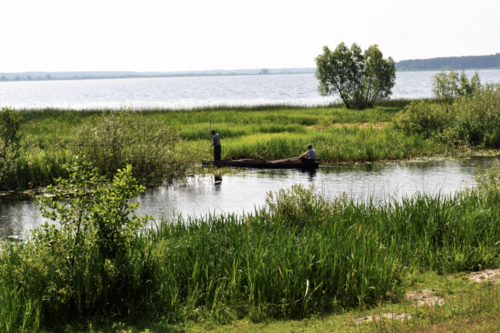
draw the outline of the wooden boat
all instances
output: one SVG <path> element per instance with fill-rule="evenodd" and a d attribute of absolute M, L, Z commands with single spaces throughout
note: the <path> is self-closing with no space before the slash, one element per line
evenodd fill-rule
<path fill-rule="evenodd" d="M 296 158 L 289 158 L 291 159 L 272 160 L 274 161 L 246 159 L 232 160 L 210 161 L 211 165 L 216 166 L 238 167 L 261 168 L 275 168 L 279 169 L 294 168 L 317 168 L 320 164 L 319 162 L 311 163 L 303 163 Z"/>

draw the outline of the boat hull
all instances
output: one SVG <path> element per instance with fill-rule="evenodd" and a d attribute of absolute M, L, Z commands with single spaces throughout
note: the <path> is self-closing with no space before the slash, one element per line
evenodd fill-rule
<path fill-rule="evenodd" d="M 313 163 L 306 163 L 291 161 L 277 161 L 255 160 L 235 160 L 231 161 L 225 160 L 220 161 L 210 161 L 211 165 L 221 167 L 223 166 L 230 167 L 260 168 L 283 169 L 290 169 L 297 168 L 304 169 L 317 168 L 321 164 L 317 162 Z"/>

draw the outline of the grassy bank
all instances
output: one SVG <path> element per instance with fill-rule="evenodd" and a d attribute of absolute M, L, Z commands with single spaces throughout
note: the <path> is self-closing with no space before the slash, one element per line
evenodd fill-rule
<path fill-rule="evenodd" d="M 297 186 L 290 190 L 269 195 L 266 207 L 246 216 L 228 215 L 213 215 L 198 219 L 183 219 L 174 223 L 162 222 L 154 229 L 148 229 L 134 235 L 130 244 L 120 258 L 106 259 L 96 246 L 84 251 L 78 264 L 72 265 L 57 245 L 73 239 L 74 234 L 58 234 L 59 241 L 50 246 L 41 246 L 43 239 L 34 238 L 22 243 L 3 244 L 0 255 L 0 325 L 2 331 L 13 332 L 25 327 L 34 330 L 45 328 L 62 328 L 70 322 L 143 321 L 169 326 L 192 322 L 219 324 L 229 324 L 244 318 L 251 323 L 304 318 L 378 306 L 382 302 L 398 302 L 417 280 L 420 272 L 434 272 L 440 275 L 498 267 L 500 251 L 498 245 L 500 204 L 496 185 L 485 177 L 483 186 L 474 191 L 448 196 L 431 197 L 422 195 L 380 205 L 354 202 L 344 198 L 325 199 L 312 190 Z"/>
<path fill-rule="evenodd" d="M 323 163 L 402 159 L 443 153 L 449 150 L 447 144 L 430 139 L 419 133 L 407 133 L 395 129 L 392 124 L 395 116 L 410 101 L 404 100 L 384 102 L 370 110 L 348 110 L 338 105 L 327 107 L 313 107 L 267 106 L 234 108 L 226 107 L 216 107 L 198 110 L 146 110 L 135 113 L 134 121 L 122 120 L 119 131 L 113 121 L 115 113 L 107 111 L 28 110 L 20 112 L 25 118 L 19 130 L 19 152 L 7 162 L 0 161 L 0 181 L 4 190 L 13 189 L 23 189 L 51 184 L 55 178 L 67 176 L 63 167 L 74 155 L 93 154 L 94 163 L 101 169 L 113 170 L 132 163 L 137 177 L 147 182 L 176 177 L 195 172 L 194 167 L 203 159 L 211 159 L 209 124 L 221 135 L 223 148 L 222 159 L 252 158 L 275 159 L 297 156 L 304 152 L 307 144 L 312 142 Z M 108 155 L 117 148 L 112 146 L 121 133 L 127 133 L 119 137 L 121 143 L 120 154 Z M 169 134 L 163 133 L 162 141 L 158 141 L 152 128 L 164 132 L 168 129 Z M 142 138 L 148 130 L 149 135 L 141 145 L 134 138 Z M 164 147 L 160 157 L 155 147 Z M 141 126 L 131 126 L 136 122 L 144 122 Z M 152 166 L 151 161 L 158 161 Z"/>

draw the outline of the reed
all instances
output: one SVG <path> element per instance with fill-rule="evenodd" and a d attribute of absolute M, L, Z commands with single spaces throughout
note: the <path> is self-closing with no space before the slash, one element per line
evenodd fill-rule
<path fill-rule="evenodd" d="M 21 331 L 22 325 L 27 325 L 32 330 L 74 320 L 109 318 L 132 321 L 139 319 L 172 323 L 203 321 L 226 323 L 245 317 L 257 322 L 272 318 L 302 318 L 309 315 L 343 311 L 359 306 L 373 306 L 390 295 L 402 295 L 417 271 L 433 271 L 443 274 L 497 267 L 500 250 L 497 245 L 500 228 L 500 201 L 472 191 L 450 195 L 429 196 L 424 194 L 384 203 L 356 202 L 343 197 L 328 200 L 311 189 L 295 186 L 292 190 L 269 194 L 266 206 L 244 215 L 208 215 L 202 218 L 180 217 L 175 221 L 163 221 L 152 229 L 145 229 L 135 235 L 119 265 L 106 265 L 100 270 L 101 255 L 98 251 L 89 253 L 86 262 L 76 268 L 77 283 L 70 288 L 60 274 L 67 262 L 51 249 L 37 246 L 34 240 L 12 244 L 3 244 L 0 253 L 0 285 L 2 312 L 0 327 L 4 328 L 11 322 L 16 324 L 11 331 Z M 76 295 L 74 304 L 63 303 L 69 292 Z"/>
<path fill-rule="evenodd" d="M 72 155 L 92 152 L 96 164 L 106 170 L 132 163 L 138 179 L 166 179 L 181 176 L 187 172 L 194 172 L 192 168 L 203 159 L 211 159 L 209 144 L 211 138 L 208 132 L 209 120 L 221 136 L 223 146 L 222 155 L 224 159 L 241 158 L 285 158 L 300 155 L 307 143 L 313 143 L 323 162 L 328 163 L 398 159 L 444 153 L 448 150 L 444 143 L 436 143 L 432 138 L 424 139 L 418 134 L 411 133 L 403 134 L 393 128 L 390 124 L 403 105 L 409 104 L 407 100 L 381 101 L 383 105 L 370 110 L 348 110 L 337 106 L 323 107 L 300 107 L 293 106 L 269 107 L 214 107 L 197 110 L 143 110 L 134 113 L 136 121 L 130 122 L 124 121 L 119 137 L 111 137 L 102 131 L 106 123 L 105 119 L 111 119 L 118 112 L 110 110 L 71 111 L 58 109 L 30 110 L 21 111 L 25 120 L 20 129 L 19 151 L 16 158 L 0 163 L 0 185 L 4 190 L 23 189 L 51 184 L 57 178 L 66 175 L 63 166 L 70 160 Z M 161 139 L 178 138 L 174 145 L 163 147 L 161 151 L 157 149 L 159 141 L 157 137 L 146 138 L 146 132 L 154 136 L 153 130 L 166 132 L 162 129 L 170 129 L 170 134 Z M 129 159 L 109 164 L 112 159 L 109 155 L 110 142 L 122 142 L 121 155 L 127 155 Z M 168 157 L 174 157 L 174 164 L 167 161 Z M 176 150 L 175 157 L 167 151 Z M 90 135 L 80 135 L 84 132 L 96 134 Z M 151 125 L 134 125 L 138 122 Z M 157 158 L 146 152 L 153 152 Z M 156 161 L 152 168 L 150 161 Z M 157 142 L 153 146 L 147 142 Z"/>

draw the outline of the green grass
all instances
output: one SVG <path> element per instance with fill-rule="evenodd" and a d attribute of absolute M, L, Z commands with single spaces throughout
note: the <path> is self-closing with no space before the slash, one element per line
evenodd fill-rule
<path fill-rule="evenodd" d="M 60 323 L 83 322 L 85 317 L 97 322 L 144 321 L 173 325 L 184 323 L 232 324 L 241 320 L 257 323 L 327 316 L 377 307 L 380 303 L 399 301 L 405 292 L 417 283 L 420 272 L 433 272 L 442 275 L 499 266 L 500 201 L 486 200 L 474 193 L 432 197 L 421 195 L 383 204 L 359 203 L 340 198 L 329 201 L 304 188 L 295 187 L 293 191 L 284 191 L 269 197 L 267 207 L 250 215 L 210 215 L 203 218 L 188 218 L 172 223 L 166 221 L 137 235 L 120 265 L 109 264 L 98 270 L 100 254 L 92 252 L 75 274 L 76 280 L 72 286 L 61 273 L 67 261 L 51 249 L 38 247 L 32 242 L 3 245 L 0 260 L 0 308 L 6 309 L 0 322 L 3 332 L 8 322 L 15 323 L 15 331 L 25 322 L 31 327 L 53 327 Z M 67 304 L 71 293 L 79 296 Z"/>
<path fill-rule="evenodd" d="M 211 120 L 212 126 L 222 137 L 222 159 L 251 158 L 278 159 L 297 156 L 304 152 L 306 144 L 312 143 L 324 163 L 404 159 L 445 153 L 449 151 L 448 146 L 432 139 L 425 139 L 419 134 L 405 134 L 394 129 L 391 123 L 398 111 L 410 102 L 406 100 L 383 101 L 381 105 L 369 110 L 348 110 L 338 105 L 327 107 L 312 107 L 268 106 L 231 108 L 227 107 L 216 107 L 189 111 L 157 110 L 151 109 L 142 111 L 140 116 L 162 122 L 176 131 L 183 142 L 176 147 L 186 152 L 195 152 L 194 160 L 212 159 L 209 145 L 211 138 L 209 131 Z M 5 173 L 1 181 L 3 189 L 23 189 L 51 184 L 55 178 L 66 176 L 63 164 L 71 158 L 71 147 L 75 140 L 75 132 L 83 125 L 97 126 L 101 122 L 103 111 L 74 111 L 48 109 L 22 111 L 25 121 L 21 128 L 21 152 L 10 171 Z"/>
<path fill-rule="evenodd" d="M 229 324 L 219 325 L 209 322 L 189 322 L 176 324 L 156 323 L 145 321 L 132 324 L 110 319 L 101 321 L 74 322 L 62 327 L 61 331 L 69 333 L 84 332 L 88 333 L 107 332 L 119 333 L 128 332 L 132 333 L 197 332 L 277 332 L 281 333 L 300 332 L 476 332 L 497 332 L 500 325 L 500 286 L 486 283 L 480 284 L 471 284 L 465 281 L 466 273 L 455 274 L 452 278 L 434 273 L 425 273 L 416 275 L 409 290 L 435 289 L 437 294 L 445 298 L 445 304 L 440 306 L 416 307 L 410 302 L 403 300 L 389 300 L 382 302 L 375 308 L 359 308 L 341 313 L 319 315 L 297 320 L 277 320 L 269 319 L 262 322 L 254 322 L 246 318 L 236 320 Z M 408 313 L 412 315 L 411 319 L 404 321 L 387 321 L 357 324 L 353 321 L 358 318 L 383 313 Z"/>

